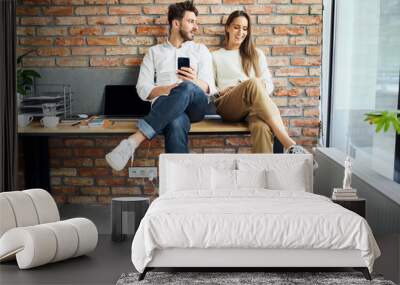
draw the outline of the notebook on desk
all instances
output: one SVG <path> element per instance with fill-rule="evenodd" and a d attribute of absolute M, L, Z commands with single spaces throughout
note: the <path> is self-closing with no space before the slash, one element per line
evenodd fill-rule
<path fill-rule="evenodd" d="M 103 117 L 108 119 L 123 120 L 136 120 L 141 118 L 148 114 L 150 110 L 151 106 L 151 102 L 144 101 L 140 98 L 136 90 L 136 86 L 132 85 L 106 85 L 104 95 L 104 115 Z"/>

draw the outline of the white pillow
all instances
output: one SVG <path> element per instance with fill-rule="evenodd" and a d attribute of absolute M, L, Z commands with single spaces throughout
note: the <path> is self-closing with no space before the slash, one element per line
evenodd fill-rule
<path fill-rule="evenodd" d="M 168 172 L 169 174 L 168 181 L 168 189 L 173 192 L 178 191 L 183 191 L 197 189 L 212 189 L 211 172 L 211 167 L 199 166 L 190 165 L 189 167 L 186 165 L 171 163 L 167 166 L 170 168 Z"/>
<path fill-rule="evenodd" d="M 267 183 L 266 170 L 264 169 L 262 170 L 238 170 L 236 171 L 237 177 L 237 184 L 238 188 L 267 188 Z"/>
<path fill-rule="evenodd" d="M 267 188 L 273 190 L 303 191 L 304 192 L 308 190 L 307 185 L 309 184 L 308 179 L 309 176 L 305 170 L 305 163 L 298 164 L 293 164 L 291 168 L 284 171 L 277 169 L 272 169 L 266 170 Z"/>
<path fill-rule="evenodd" d="M 226 169 L 220 169 L 212 168 L 212 188 L 215 190 L 225 190 L 232 191 L 237 189 L 237 185 L 236 170 Z"/>

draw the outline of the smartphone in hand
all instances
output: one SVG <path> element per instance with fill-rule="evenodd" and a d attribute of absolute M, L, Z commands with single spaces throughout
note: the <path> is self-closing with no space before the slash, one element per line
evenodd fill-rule
<path fill-rule="evenodd" d="M 190 65 L 190 58 L 186 57 L 178 57 L 178 70 L 182 68 L 183 67 L 188 67 L 189 69 Z"/>

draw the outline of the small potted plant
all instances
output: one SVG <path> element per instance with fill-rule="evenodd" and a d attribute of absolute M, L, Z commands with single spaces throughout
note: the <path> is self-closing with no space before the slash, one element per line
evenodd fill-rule
<path fill-rule="evenodd" d="M 22 99 L 22 95 L 23 96 L 27 95 L 27 87 L 28 87 L 32 88 L 34 81 L 35 78 L 39 78 L 41 77 L 39 73 L 34 70 L 28 69 L 23 69 L 21 65 L 22 65 L 22 59 L 26 56 L 36 50 L 31 50 L 21 55 L 17 58 L 17 90 L 18 102 L 19 104 Z"/>
<path fill-rule="evenodd" d="M 400 135 L 400 110 L 390 111 L 384 110 L 386 111 L 379 111 L 366 113 L 364 121 L 366 121 L 376 126 L 375 131 L 377 133 L 381 131 L 387 132 L 391 125 L 398 135 L 399 133 Z"/>

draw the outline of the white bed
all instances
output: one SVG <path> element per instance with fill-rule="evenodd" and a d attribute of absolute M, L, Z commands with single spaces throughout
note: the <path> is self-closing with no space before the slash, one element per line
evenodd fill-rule
<path fill-rule="evenodd" d="M 373 266 L 374 260 L 381 254 L 366 220 L 322 196 L 312 194 L 312 158 L 308 155 L 242 155 L 222 154 L 216 155 L 168 154 L 160 156 L 160 197 L 153 202 L 142 221 L 134 238 L 132 246 L 132 262 L 143 278 L 148 269 L 156 267 L 342 267 L 352 267 L 364 269 L 363 273 L 368 278 Z M 281 190 L 289 187 L 293 190 Z"/>

